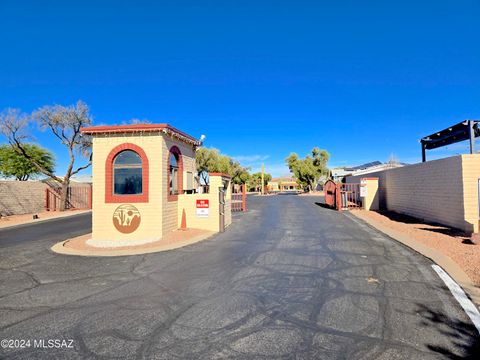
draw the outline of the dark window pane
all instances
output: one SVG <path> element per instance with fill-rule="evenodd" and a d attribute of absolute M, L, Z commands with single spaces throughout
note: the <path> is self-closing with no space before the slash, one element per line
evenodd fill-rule
<path fill-rule="evenodd" d="M 177 164 L 177 160 L 174 154 L 172 153 L 171 152 L 170 159 L 170 165 L 171 167 L 175 167 L 179 166 Z"/>
<path fill-rule="evenodd" d="M 135 194 L 142 194 L 142 168 L 115 168 L 114 171 L 114 194 L 118 195 Z"/>
<path fill-rule="evenodd" d="M 126 150 L 121 152 L 115 157 L 115 161 L 114 165 L 116 166 L 121 165 L 141 165 L 142 163 L 141 157 L 135 152 L 130 150 Z"/>
<path fill-rule="evenodd" d="M 169 185 L 170 191 L 170 195 L 174 195 L 178 194 L 178 169 L 171 167 L 170 170 L 170 181 Z"/>

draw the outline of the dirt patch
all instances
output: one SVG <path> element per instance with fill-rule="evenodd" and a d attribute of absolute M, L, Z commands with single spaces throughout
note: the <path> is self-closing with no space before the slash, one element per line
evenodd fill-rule
<path fill-rule="evenodd" d="M 358 211 L 354 211 L 355 215 L 366 220 L 370 219 L 386 227 L 399 232 L 419 243 L 427 247 L 435 250 L 452 259 L 470 278 L 476 286 L 480 286 L 480 245 L 473 245 L 469 235 L 459 230 L 440 225 L 425 223 L 418 219 L 411 217 L 388 211 L 377 212 L 369 211 Z"/>
<path fill-rule="evenodd" d="M 11 226 L 31 223 L 40 222 L 43 220 L 58 218 L 80 214 L 91 210 L 69 210 L 64 212 L 54 211 L 44 211 L 32 214 L 13 215 L 0 218 L 0 228 L 3 228 Z M 38 219 L 34 219 L 34 215 L 38 215 Z"/>

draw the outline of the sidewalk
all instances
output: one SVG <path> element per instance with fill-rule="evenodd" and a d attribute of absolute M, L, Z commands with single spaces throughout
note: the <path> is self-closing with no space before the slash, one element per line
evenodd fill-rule
<path fill-rule="evenodd" d="M 480 246 L 470 243 L 468 236 L 457 230 L 439 225 L 426 224 L 417 219 L 390 212 L 380 212 L 353 210 L 351 214 L 359 218 L 380 231 L 429 258 L 440 266 L 460 285 L 476 304 L 480 306 Z"/>
<path fill-rule="evenodd" d="M 10 216 L 0 218 L 0 229 L 4 229 L 22 225 L 25 225 L 33 223 L 40 223 L 46 221 L 53 220 L 59 218 L 67 217 L 77 215 L 84 213 L 91 212 L 91 210 L 68 210 L 63 212 L 55 211 L 44 211 L 36 213 L 39 218 L 37 219 L 33 219 L 33 214 L 12 215 Z"/>
<path fill-rule="evenodd" d="M 66 255 L 89 256 L 123 256 L 144 254 L 172 250 L 202 241 L 211 237 L 217 233 L 199 229 L 190 228 L 185 230 L 176 230 L 169 233 L 159 240 L 132 246 L 114 246 L 116 241 L 111 241 L 112 246 L 94 246 L 91 240 L 92 233 L 63 241 L 52 246 L 51 250 L 57 253 Z"/>

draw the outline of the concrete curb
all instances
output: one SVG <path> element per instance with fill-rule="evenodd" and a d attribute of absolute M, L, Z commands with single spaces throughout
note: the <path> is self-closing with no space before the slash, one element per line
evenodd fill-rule
<path fill-rule="evenodd" d="M 472 281 L 464 271 L 449 257 L 434 249 L 425 246 L 400 232 L 387 227 L 372 219 L 365 219 L 356 215 L 355 213 L 350 212 L 349 214 L 380 231 L 381 232 L 399 242 L 409 247 L 424 256 L 428 258 L 441 267 L 459 284 L 477 306 L 480 306 L 480 290 Z"/>
<path fill-rule="evenodd" d="M 66 247 L 65 244 L 72 239 L 65 240 L 54 245 L 50 248 L 52 251 L 59 254 L 76 256 L 103 257 L 126 256 L 137 255 L 161 252 L 172 250 L 184 247 L 188 245 L 194 244 L 207 239 L 216 234 L 216 232 L 210 232 L 193 237 L 189 240 L 168 244 L 160 244 L 157 246 L 145 248 L 144 246 L 140 245 L 137 247 L 133 247 L 129 249 L 115 250 L 116 249 L 107 250 L 103 249 L 98 251 L 92 250 L 83 250 Z"/>
<path fill-rule="evenodd" d="M 17 228 L 20 228 L 28 226 L 42 223 L 51 222 L 56 220 L 60 220 L 65 218 L 78 216 L 83 215 L 87 213 L 91 213 L 91 210 L 76 210 L 78 211 L 70 212 L 65 212 L 58 216 L 44 219 L 30 220 L 27 222 L 22 223 L 13 225 L 2 226 L 0 227 L 0 231 L 5 230 L 9 230 Z"/>

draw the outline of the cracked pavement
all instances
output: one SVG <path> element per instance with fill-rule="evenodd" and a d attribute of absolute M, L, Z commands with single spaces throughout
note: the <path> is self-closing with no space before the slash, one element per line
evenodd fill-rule
<path fill-rule="evenodd" d="M 234 221 L 227 231 L 202 242 L 172 251 L 126 257 L 104 258 L 67 256 L 53 253 L 49 249 L 55 242 L 90 231 L 91 222 L 87 215 L 13 229 L 0 230 L 0 339 L 73 339 L 73 349 L 0 349 L 0 358 L 29 359 L 135 358 L 140 359 L 373 359 L 425 359 L 474 357 L 479 355 L 478 333 L 458 304 L 432 269 L 430 261 L 347 214 L 334 211 L 318 206 L 319 198 L 309 196 L 280 195 L 267 197 L 249 197 L 249 213 L 234 215 Z"/>

